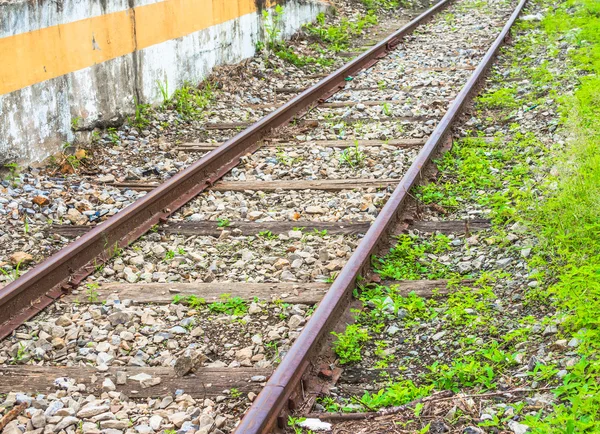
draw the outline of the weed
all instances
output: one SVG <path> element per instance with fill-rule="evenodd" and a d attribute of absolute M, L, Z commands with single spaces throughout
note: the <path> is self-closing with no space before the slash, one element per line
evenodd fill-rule
<path fill-rule="evenodd" d="M 21 275 L 20 266 L 21 266 L 21 262 L 19 262 L 15 267 L 14 269 L 8 271 L 3 268 L 0 267 L 0 271 L 8 280 L 10 282 L 17 280 Z"/>
<path fill-rule="evenodd" d="M 517 92 L 516 88 L 502 88 L 497 90 L 488 92 L 477 98 L 479 105 L 491 109 L 512 109 L 518 107 L 519 105 L 515 100 L 516 92 Z"/>
<path fill-rule="evenodd" d="M 208 304 L 208 307 L 211 312 L 220 313 L 231 315 L 242 316 L 247 313 L 248 307 L 246 301 L 239 297 L 232 297 L 227 294 L 222 294 L 223 301 Z"/>
<path fill-rule="evenodd" d="M 355 324 L 347 326 L 345 331 L 342 333 L 331 332 L 338 339 L 333 343 L 333 348 L 340 360 L 340 364 L 345 364 L 362 360 L 361 349 L 362 351 L 363 344 L 369 340 L 368 331 Z"/>
<path fill-rule="evenodd" d="M 277 238 L 277 236 L 273 234 L 270 230 L 266 230 L 258 233 L 258 235 L 266 239 L 272 239 Z"/>
<path fill-rule="evenodd" d="M 278 46 L 278 41 L 282 30 L 283 14 L 283 7 L 279 4 L 275 6 L 274 11 L 270 13 L 268 10 L 263 10 L 262 14 L 264 22 L 264 28 L 267 35 L 267 46 L 269 49 L 274 51 Z"/>
<path fill-rule="evenodd" d="M 427 368 L 432 372 L 428 375 L 432 385 L 438 390 L 450 390 L 457 392 L 464 387 L 472 387 L 479 386 L 488 389 L 493 389 L 495 386 L 494 380 L 496 375 L 491 365 L 477 361 L 472 357 L 465 357 L 464 360 L 459 360 L 455 361 L 450 365 L 442 364 L 437 361 Z"/>
<path fill-rule="evenodd" d="M 24 360 L 28 357 L 27 348 L 25 344 L 21 342 L 19 342 L 16 355 L 15 356 L 13 360 L 14 364 L 20 362 Z"/>
<path fill-rule="evenodd" d="M 95 282 L 91 282 L 86 284 L 86 292 L 87 298 L 89 303 L 96 303 L 99 301 L 97 289 L 99 289 L 99 284 Z"/>
<path fill-rule="evenodd" d="M 429 395 L 433 388 L 433 385 L 423 386 L 417 386 L 410 379 L 393 383 L 384 389 L 380 390 L 376 393 L 365 392 L 360 401 L 367 409 L 378 410 L 381 408 L 398 406 L 406 404 L 415 400 Z"/>
<path fill-rule="evenodd" d="M 8 163 L 3 166 L 9 171 L 8 175 L 5 179 L 5 180 L 10 182 L 13 186 L 14 187 L 18 186 L 20 179 L 19 172 L 21 171 L 21 167 L 15 162 L 11 162 L 13 163 Z"/>
<path fill-rule="evenodd" d="M 281 362 L 281 360 L 277 341 L 272 341 L 270 342 L 265 343 L 265 348 L 273 352 L 273 358 L 276 364 Z"/>
<path fill-rule="evenodd" d="M 306 420 L 307 419 L 302 417 L 296 418 L 297 417 L 288 416 L 288 420 L 287 425 L 293 428 L 295 434 L 301 434 L 303 433 L 303 429 L 299 426 L 298 425 L 302 422 Z"/>
<path fill-rule="evenodd" d="M 432 236 L 430 240 L 422 240 L 414 236 L 406 234 L 398 235 L 396 245 L 390 250 L 389 254 L 382 258 L 374 257 L 372 262 L 375 269 L 383 278 L 390 278 L 400 280 L 417 280 L 422 278 L 435 279 L 445 277 L 449 272 L 449 267 L 436 260 L 432 260 L 426 255 L 433 254 L 438 254 L 450 250 L 449 239 L 445 236 L 440 234 Z"/>
<path fill-rule="evenodd" d="M 113 145 L 118 145 L 120 142 L 120 138 L 117 131 L 115 127 L 109 127 L 107 130 L 107 134 L 109 139 Z"/>
<path fill-rule="evenodd" d="M 231 388 L 230 391 L 230 396 L 233 398 L 238 398 L 242 396 L 242 392 L 240 391 L 236 388 Z"/>
<path fill-rule="evenodd" d="M 338 25 L 325 25 L 325 15 L 321 13 L 316 17 L 316 24 L 309 23 L 304 26 L 305 31 L 310 35 L 326 44 L 330 51 L 337 52 L 347 49 L 349 45 L 350 37 L 362 34 L 364 29 L 377 24 L 377 18 L 374 13 L 370 12 L 367 15 L 359 17 L 355 20 L 342 19 Z"/>
<path fill-rule="evenodd" d="M 162 104 L 166 108 L 175 110 L 182 118 L 189 120 L 199 118 L 203 111 L 214 97 L 212 87 L 208 81 L 204 81 L 199 87 L 194 87 L 189 83 L 186 82 L 181 88 L 177 89 L 169 99 Z"/>
<path fill-rule="evenodd" d="M 174 259 L 176 252 L 173 250 L 167 250 L 169 251 L 165 252 L 164 260 L 167 261 Z"/>
<path fill-rule="evenodd" d="M 166 79 L 164 83 L 157 80 L 156 83 L 161 96 L 163 101 L 161 106 L 165 106 L 169 101 L 168 81 Z"/>
<path fill-rule="evenodd" d="M 387 116 L 391 116 L 392 115 L 392 111 L 389 104 L 388 103 L 384 103 L 382 106 L 382 110 L 383 114 Z"/>
<path fill-rule="evenodd" d="M 339 155 L 339 159 L 341 164 L 350 166 L 352 168 L 360 167 L 364 164 L 365 156 L 364 152 L 360 149 L 358 145 L 358 141 L 355 141 L 355 146 L 344 149 Z"/>
<path fill-rule="evenodd" d="M 217 226 L 222 228 L 229 227 L 231 223 L 229 219 L 225 218 L 218 218 L 217 221 Z"/>
<path fill-rule="evenodd" d="M 325 279 L 325 283 L 333 283 L 337 277 L 337 275 L 340 273 L 336 272 L 333 272 Z"/>
<path fill-rule="evenodd" d="M 77 131 L 79 129 L 81 121 L 84 120 L 81 118 L 83 117 L 77 116 L 71 119 L 71 128 L 73 131 Z"/>
<path fill-rule="evenodd" d="M 400 2 L 397 0 L 362 0 L 362 2 L 369 11 L 382 10 L 391 10 L 399 8 Z"/>
<path fill-rule="evenodd" d="M 135 109 L 135 113 L 133 118 L 128 118 L 129 124 L 141 130 L 146 128 L 150 124 L 151 112 L 151 104 L 142 104 L 134 100 Z"/>

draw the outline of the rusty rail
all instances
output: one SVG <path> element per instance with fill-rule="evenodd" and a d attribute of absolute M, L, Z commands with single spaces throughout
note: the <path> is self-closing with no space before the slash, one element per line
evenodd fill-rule
<path fill-rule="evenodd" d="M 97 265 L 109 260 L 114 251 L 127 245 L 149 230 L 154 225 L 162 221 L 198 194 L 211 185 L 239 163 L 240 157 L 261 147 L 260 140 L 270 132 L 344 87 L 346 78 L 375 63 L 398 45 L 402 38 L 453 0 L 443 0 L 372 48 L 292 99 L 282 106 L 223 144 L 134 203 L 36 266 L 18 279 L 0 290 L 0 339 L 6 337 L 20 325 L 74 287 L 95 270 Z"/>
<path fill-rule="evenodd" d="M 294 402 L 290 398 L 303 376 L 313 357 L 316 356 L 321 342 L 341 315 L 345 307 L 351 298 L 356 279 L 361 271 L 368 265 L 370 256 L 376 249 L 379 242 L 385 239 L 385 235 L 393 225 L 407 198 L 411 187 L 419 180 L 422 171 L 431 158 L 449 136 L 451 126 L 476 89 L 477 85 L 493 62 L 496 54 L 524 6 L 527 0 L 520 1 L 508 21 L 442 119 L 406 173 L 363 239 L 330 288 L 302 332 L 238 426 L 235 433 L 242 434 L 256 434 L 268 432 L 275 428 L 278 416 L 286 405 L 293 411 Z M 283 428 L 284 421 L 280 421 L 279 428 Z"/>

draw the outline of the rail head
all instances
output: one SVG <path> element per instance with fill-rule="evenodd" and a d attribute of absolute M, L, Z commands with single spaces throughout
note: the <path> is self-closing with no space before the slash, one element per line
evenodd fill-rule
<path fill-rule="evenodd" d="M 460 92 L 419 153 L 353 254 L 334 282 L 295 342 L 237 427 L 235 433 L 240 434 L 258 434 L 268 432 L 275 428 L 277 418 L 288 402 L 290 396 L 303 375 L 312 357 L 316 355 L 320 342 L 324 338 L 332 323 L 336 321 L 352 293 L 356 280 L 380 241 L 390 229 L 407 198 L 410 190 L 419 180 L 421 172 L 434 154 L 448 136 L 452 125 L 484 76 L 527 1 L 520 0 L 510 17 Z"/>

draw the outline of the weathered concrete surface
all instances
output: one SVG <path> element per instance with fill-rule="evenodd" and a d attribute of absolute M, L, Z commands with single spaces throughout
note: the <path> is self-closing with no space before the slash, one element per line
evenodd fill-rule
<path fill-rule="evenodd" d="M 80 117 L 84 126 L 94 125 L 134 111 L 134 97 L 140 98 L 141 102 L 154 103 L 163 101 L 157 83 L 166 83 L 170 94 L 185 82 L 198 82 L 208 75 L 214 66 L 226 63 L 234 63 L 254 55 L 256 42 L 264 39 L 260 9 L 186 35 L 154 44 L 139 50 L 135 49 L 136 41 L 135 15 L 130 15 L 132 8 L 152 6 L 161 3 L 150 0 L 105 0 L 98 2 L 87 0 L 67 0 L 59 2 L 41 0 L 37 2 L 0 3 L 0 51 L 4 40 L 7 44 L 22 35 L 31 36 L 37 30 L 59 25 L 67 27 L 77 20 L 88 20 L 92 38 L 84 43 L 92 53 L 91 60 L 105 56 L 119 44 L 122 51 L 134 46 L 131 52 L 52 78 L 0 95 L 0 164 L 12 161 L 29 162 L 41 160 L 60 149 L 63 143 L 75 139 L 71 127 L 72 119 Z M 290 0 L 284 6 L 284 36 L 290 36 L 303 24 L 311 20 L 328 5 L 319 1 Z M 132 29 L 108 29 L 104 39 L 93 35 L 103 33 L 95 28 L 104 15 L 118 16 L 128 13 L 119 23 L 131 19 Z M 117 31 L 131 31 L 132 41 L 114 40 Z M 0 94 L 2 86 L 9 89 L 10 83 L 3 79 L 0 67 Z M 214 10 L 213 15 L 229 16 L 236 12 Z M 10 65 L 10 58 L 5 70 L 15 71 L 20 65 Z M 63 63 L 53 58 L 55 69 L 64 67 Z M 76 64 L 66 53 L 65 64 Z M 225 9 L 230 0 L 218 0 Z M 164 0 L 174 2 L 187 0 Z"/>

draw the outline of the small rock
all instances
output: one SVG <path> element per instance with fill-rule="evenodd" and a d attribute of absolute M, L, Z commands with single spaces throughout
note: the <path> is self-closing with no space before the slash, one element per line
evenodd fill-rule
<path fill-rule="evenodd" d="M 122 385 L 126 384 L 127 380 L 127 373 L 124 371 L 117 371 L 116 374 L 116 384 L 121 385 Z"/>
<path fill-rule="evenodd" d="M 558 330 L 556 325 L 552 324 L 550 325 L 548 325 L 543 332 L 543 336 L 546 336 L 556 334 Z"/>
<path fill-rule="evenodd" d="M 43 413 L 38 413 L 33 416 L 31 420 L 33 427 L 37 429 L 45 427 L 46 423 L 46 419 Z"/>
<path fill-rule="evenodd" d="M 116 387 L 112 380 L 109 378 L 105 378 L 102 384 L 102 388 L 109 391 L 113 391 L 116 390 Z"/>
<path fill-rule="evenodd" d="M 431 337 L 432 340 L 437 341 L 443 337 L 446 333 L 446 331 L 442 331 L 435 334 Z"/>
<path fill-rule="evenodd" d="M 514 434 L 524 434 L 529 430 L 529 426 L 519 423 L 513 420 L 510 420 L 507 425 L 512 430 Z"/>
<path fill-rule="evenodd" d="M 31 200 L 34 202 L 34 203 L 40 206 L 43 206 L 48 205 L 50 201 L 49 201 L 48 197 L 40 195 L 36 196 Z"/>
<path fill-rule="evenodd" d="M 13 420 L 5 426 L 2 432 L 2 434 L 22 434 L 22 431 L 19 429 L 17 420 Z"/>
<path fill-rule="evenodd" d="M 288 323 L 288 327 L 292 330 L 294 330 L 305 323 L 305 318 L 299 315 L 292 315 L 289 320 Z"/>
<path fill-rule="evenodd" d="M 54 427 L 53 431 L 55 432 L 59 432 L 66 429 L 68 427 L 77 424 L 79 421 L 78 417 L 68 416 L 64 418 Z"/>
<path fill-rule="evenodd" d="M 33 256 L 28 253 L 20 251 L 18 251 L 9 256 L 9 259 L 12 265 L 15 266 L 20 265 L 24 265 L 33 262 L 34 259 Z"/>
<path fill-rule="evenodd" d="M 108 405 L 89 405 L 84 407 L 78 412 L 77 413 L 77 417 L 82 418 L 89 418 L 108 411 L 111 409 Z"/>
<path fill-rule="evenodd" d="M 184 421 L 190 420 L 190 416 L 185 412 L 177 412 L 173 414 L 168 416 L 170 422 L 174 424 L 178 429 L 182 425 Z"/>
<path fill-rule="evenodd" d="M 130 313 L 119 311 L 115 312 L 108 316 L 108 319 L 113 326 L 121 324 L 125 324 L 130 321 L 131 317 Z"/>
<path fill-rule="evenodd" d="M 115 181 L 115 176 L 111 174 L 105 174 L 107 175 L 102 175 L 96 178 L 97 181 L 101 183 L 110 183 Z"/>
<path fill-rule="evenodd" d="M 208 414 L 204 414 L 200 416 L 199 421 L 198 423 L 200 428 L 207 427 L 212 427 L 215 422 L 213 418 L 209 415 Z"/>
<path fill-rule="evenodd" d="M 150 427 L 155 431 L 158 431 L 160 428 L 163 418 L 159 415 L 152 415 L 154 416 L 150 417 L 149 422 Z"/>

